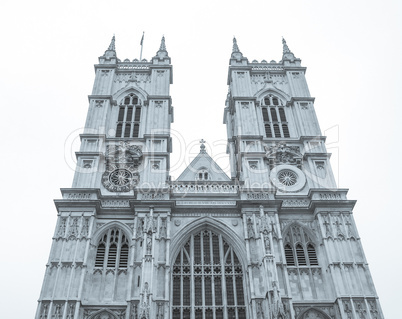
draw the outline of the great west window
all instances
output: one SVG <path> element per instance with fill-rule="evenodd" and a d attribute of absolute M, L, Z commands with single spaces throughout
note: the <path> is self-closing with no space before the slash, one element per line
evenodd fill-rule
<path fill-rule="evenodd" d="M 191 236 L 179 253 L 174 263 L 173 270 L 173 294 L 172 298 L 173 308 L 173 319 L 221 319 L 225 318 L 236 319 L 246 319 L 244 298 L 243 275 L 242 267 L 234 251 L 222 237 L 221 235 L 216 234 L 209 230 L 205 230 Z"/>

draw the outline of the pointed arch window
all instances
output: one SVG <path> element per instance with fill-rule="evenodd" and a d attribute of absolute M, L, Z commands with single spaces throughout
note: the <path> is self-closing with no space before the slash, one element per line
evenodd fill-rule
<path fill-rule="evenodd" d="M 293 225 L 288 231 L 285 236 L 285 240 L 284 249 L 287 266 L 318 266 L 318 260 L 316 251 L 315 246 L 313 242 L 306 231 L 302 227 L 298 225 Z"/>
<path fill-rule="evenodd" d="M 272 94 L 268 94 L 263 100 L 262 115 L 264 123 L 265 133 L 266 137 L 271 138 L 290 138 L 290 134 L 287 120 L 284 107 L 284 103 L 281 99 L 276 96 Z"/>
<path fill-rule="evenodd" d="M 129 245 L 128 240 L 124 234 L 120 229 L 116 228 L 112 228 L 107 231 L 100 240 L 98 244 L 96 253 L 95 262 L 95 268 L 114 268 L 116 269 L 127 268 L 128 266 Z"/>
<path fill-rule="evenodd" d="M 141 117 L 141 107 L 138 97 L 134 94 L 129 94 L 128 96 L 124 97 L 119 107 L 118 120 L 116 126 L 116 137 L 121 138 L 134 138 L 139 137 L 139 132 Z"/>
<path fill-rule="evenodd" d="M 172 293 L 173 304 L 172 315 L 172 319 L 190 319 L 190 314 L 193 313 L 196 319 L 216 319 L 231 318 L 246 319 L 244 296 L 243 273 L 242 267 L 235 253 L 228 243 L 219 235 L 209 230 L 205 230 L 195 234 L 191 235 L 190 238 L 180 251 L 173 265 L 172 284 L 173 282 Z"/>

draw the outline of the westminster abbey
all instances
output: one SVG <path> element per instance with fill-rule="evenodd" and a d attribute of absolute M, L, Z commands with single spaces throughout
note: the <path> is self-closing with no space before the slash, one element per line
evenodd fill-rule
<path fill-rule="evenodd" d="M 95 66 L 95 79 L 80 148 L 72 187 L 62 189 L 62 199 L 55 200 L 58 216 L 35 319 L 379 319 L 383 316 L 352 213 L 356 201 L 347 199 L 347 189 L 337 188 L 325 144 L 325 137 L 321 133 L 314 107 L 314 98 L 310 96 L 301 60 L 292 53 L 284 39 L 282 59 L 278 62 L 250 61 L 242 54 L 234 38 L 230 57 L 227 83 L 229 91 L 222 109 L 227 130 L 227 151 L 230 163 L 230 174 L 226 174 L 207 153 L 202 139 L 199 153 L 175 181 L 169 177 L 171 146 L 170 126 L 174 119 L 170 87 L 172 80 L 172 66 L 163 37 L 159 49 L 151 60 L 118 60 L 114 38 Z"/>

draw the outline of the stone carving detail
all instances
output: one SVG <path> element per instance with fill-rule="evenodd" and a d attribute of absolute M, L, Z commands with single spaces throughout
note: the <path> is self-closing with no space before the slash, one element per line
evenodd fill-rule
<path fill-rule="evenodd" d="M 68 194 L 68 199 L 75 199 L 80 200 L 91 199 L 91 194 L 89 193 L 72 193 Z"/>
<path fill-rule="evenodd" d="M 57 303 L 53 305 L 54 312 L 52 318 L 57 319 L 61 319 L 63 314 L 63 305 L 58 303 Z"/>
<path fill-rule="evenodd" d="M 346 315 L 346 318 L 348 319 L 352 319 L 352 311 L 350 301 L 344 300 L 343 300 L 343 305 L 344 311 Z"/>
<path fill-rule="evenodd" d="M 167 223 L 166 218 L 162 218 L 161 220 L 161 224 L 159 230 L 159 238 L 166 238 L 167 236 Z"/>
<path fill-rule="evenodd" d="M 69 303 L 68 306 L 67 314 L 66 319 L 73 319 L 74 317 L 75 307 L 74 303 Z"/>
<path fill-rule="evenodd" d="M 347 231 L 347 235 L 350 239 L 350 237 L 355 237 L 355 236 L 352 223 L 351 224 L 351 219 L 349 215 L 344 215 L 345 223 Z"/>
<path fill-rule="evenodd" d="M 101 203 L 102 207 L 130 207 L 129 201 L 127 200 L 102 200 Z"/>
<path fill-rule="evenodd" d="M 175 185 L 171 185 L 172 192 L 175 193 L 237 193 L 238 191 L 238 185 L 218 184 L 197 185 L 189 184 L 173 184 Z"/>
<path fill-rule="evenodd" d="M 375 300 L 369 300 L 368 302 L 370 310 L 370 314 L 372 319 L 379 319 L 379 315 L 376 304 Z"/>
<path fill-rule="evenodd" d="M 40 319 L 47 319 L 48 317 L 48 305 L 47 303 L 43 303 L 42 306 L 41 312 L 40 315 Z"/>
<path fill-rule="evenodd" d="M 105 157 L 106 157 L 106 170 L 102 177 L 102 182 L 106 189 L 112 192 L 127 192 L 135 187 L 139 180 L 138 167 L 141 163 L 142 155 L 141 147 L 136 145 L 131 145 L 127 142 L 121 142 L 116 145 L 107 145 Z"/>
<path fill-rule="evenodd" d="M 144 194 L 141 194 L 141 199 L 144 200 L 163 200 L 164 198 L 164 194 L 160 193 L 148 193 Z"/>
<path fill-rule="evenodd" d="M 251 217 L 247 217 L 247 228 L 248 238 L 255 238 L 254 225 L 253 221 Z"/>
<path fill-rule="evenodd" d="M 138 218 L 137 221 L 137 227 L 136 236 L 137 238 L 142 237 L 143 233 L 144 222 L 143 218 Z"/>
<path fill-rule="evenodd" d="M 83 218 L 83 222 L 81 230 L 81 237 L 84 237 L 88 236 L 89 232 L 89 218 Z"/>
<path fill-rule="evenodd" d="M 109 74 L 109 70 L 101 70 L 101 75 L 102 77 L 110 75 Z"/>
<path fill-rule="evenodd" d="M 103 107 L 104 101 L 105 100 L 95 100 L 95 107 L 99 108 Z"/>
<path fill-rule="evenodd" d="M 165 305 L 164 307 L 164 302 L 158 302 L 157 305 L 157 314 L 156 319 L 164 319 L 164 311 Z"/>
<path fill-rule="evenodd" d="M 143 290 L 141 293 L 141 299 L 139 307 L 139 314 L 138 319 L 149 319 L 150 301 L 150 297 L 151 293 L 149 291 L 148 282 L 145 282 Z"/>
<path fill-rule="evenodd" d="M 256 200 L 268 200 L 269 198 L 269 193 L 248 193 L 247 195 L 247 199 Z"/>
<path fill-rule="evenodd" d="M 147 255 L 151 255 L 152 253 L 152 234 L 148 233 L 147 235 L 146 244 L 146 253 Z"/>
<path fill-rule="evenodd" d="M 305 110 L 308 109 L 308 103 L 300 103 L 301 109 Z"/>
<path fill-rule="evenodd" d="M 276 165 L 284 164 L 293 165 L 302 170 L 302 155 L 300 152 L 300 147 L 296 146 L 289 146 L 285 143 L 281 142 L 274 145 L 275 146 L 271 146 L 265 145 L 264 147 L 271 171 Z"/>
<path fill-rule="evenodd" d="M 323 216 L 323 224 L 325 228 L 325 236 L 328 237 L 333 237 L 331 227 L 330 220 L 330 216 Z"/>
<path fill-rule="evenodd" d="M 66 229 L 66 226 L 67 218 L 61 218 L 58 231 L 57 234 L 60 237 L 64 237 Z"/>
<path fill-rule="evenodd" d="M 132 301 L 131 306 L 130 319 L 137 319 L 137 303 L 133 302 Z"/>
<path fill-rule="evenodd" d="M 70 239 L 72 239 L 78 237 L 78 219 L 77 217 L 73 217 L 71 221 L 68 229 L 68 233 L 67 237 Z"/>
<path fill-rule="evenodd" d="M 321 200 L 340 200 L 342 199 L 340 194 L 332 193 L 322 193 L 324 194 L 319 194 L 320 201 Z"/>
<path fill-rule="evenodd" d="M 336 231 L 336 235 L 340 240 L 341 238 L 341 240 L 345 238 L 345 234 L 344 236 L 342 229 L 341 228 L 342 223 L 337 219 L 333 224 L 335 225 Z"/>
<path fill-rule="evenodd" d="M 357 318 L 362 319 L 366 319 L 366 312 L 365 306 L 363 301 L 354 301 L 355 309 L 357 316 Z"/>
<path fill-rule="evenodd" d="M 264 313 L 262 307 L 262 302 L 261 300 L 257 300 L 256 303 L 256 309 L 257 315 L 257 319 L 263 319 L 264 317 Z"/>
<path fill-rule="evenodd" d="M 309 201 L 304 199 L 284 199 L 282 203 L 282 207 L 308 207 L 309 205 Z"/>
<path fill-rule="evenodd" d="M 242 108 L 243 109 L 248 109 L 249 107 L 249 102 L 242 102 L 240 103 Z"/>
<path fill-rule="evenodd" d="M 264 245 L 266 254 L 271 254 L 271 248 L 269 235 L 267 231 L 264 231 L 263 235 L 264 241 Z"/>
<path fill-rule="evenodd" d="M 156 108 L 162 108 L 163 104 L 163 101 L 155 101 L 154 103 Z"/>
<path fill-rule="evenodd" d="M 284 309 L 283 304 L 281 300 L 279 289 L 276 281 L 272 281 L 272 289 L 269 293 L 269 299 L 270 307 L 269 307 L 271 314 L 271 318 L 286 319 L 287 319 L 287 316 Z"/>

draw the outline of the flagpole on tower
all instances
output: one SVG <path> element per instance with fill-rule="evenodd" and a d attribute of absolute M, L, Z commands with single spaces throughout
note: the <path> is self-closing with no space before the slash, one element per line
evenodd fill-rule
<path fill-rule="evenodd" d="M 141 47 L 140 56 L 140 61 L 142 61 L 142 54 L 143 48 L 144 34 L 144 30 L 143 33 L 140 43 Z"/>

